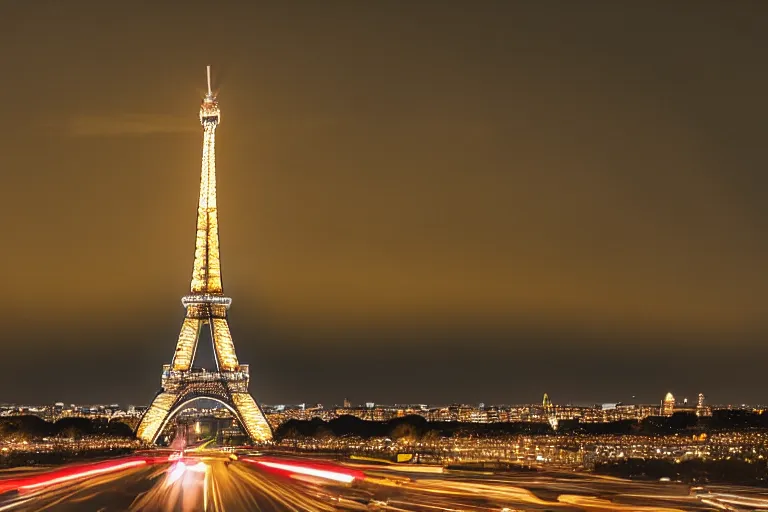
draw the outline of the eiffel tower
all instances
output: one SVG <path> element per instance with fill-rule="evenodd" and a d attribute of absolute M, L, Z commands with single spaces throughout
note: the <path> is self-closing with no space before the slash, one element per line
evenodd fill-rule
<path fill-rule="evenodd" d="M 203 127 L 203 150 L 194 262 L 190 294 L 181 299 L 187 312 L 181 328 L 172 362 L 163 366 L 162 387 L 142 417 L 136 431 L 137 438 L 149 443 L 154 443 L 170 420 L 187 404 L 198 399 L 213 399 L 228 408 L 254 443 L 272 440 L 272 431 L 261 409 L 248 391 L 249 377 L 249 365 L 239 363 L 228 324 L 227 311 L 233 301 L 223 294 L 220 260 L 216 192 L 215 147 L 215 130 L 220 121 L 220 112 L 216 97 L 211 89 L 209 65 L 207 69 L 208 90 L 200 109 L 200 121 Z M 216 371 L 207 371 L 193 366 L 200 333 L 207 325 L 213 343 Z"/>

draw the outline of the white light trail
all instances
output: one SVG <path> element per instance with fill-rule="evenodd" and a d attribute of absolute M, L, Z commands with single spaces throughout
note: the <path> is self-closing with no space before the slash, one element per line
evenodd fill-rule
<path fill-rule="evenodd" d="M 302 474 L 347 483 L 354 481 L 355 477 L 351 475 L 325 470 L 316 469 L 302 466 L 263 461 L 254 461 L 258 464 L 266 466 L 271 468 L 278 469 L 298 474 Z"/>
<path fill-rule="evenodd" d="M 182 477 L 186 469 L 186 465 L 182 461 L 178 461 L 171 469 L 169 473 L 165 483 L 166 487 L 170 486 Z"/>

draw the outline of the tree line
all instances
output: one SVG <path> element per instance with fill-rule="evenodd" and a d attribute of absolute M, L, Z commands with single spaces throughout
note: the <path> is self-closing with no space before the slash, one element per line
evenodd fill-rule
<path fill-rule="evenodd" d="M 302 438 L 357 437 L 363 438 L 386 437 L 393 439 L 407 437 L 413 439 L 465 436 L 488 437 L 518 435 L 661 435 L 709 432 L 755 430 L 768 429 L 768 414 L 742 410 L 714 410 L 711 417 L 700 417 L 688 412 L 677 412 L 670 416 L 650 416 L 640 420 L 624 420 L 602 423 L 585 423 L 576 419 L 560 421 L 556 431 L 546 422 L 510 422 L 488 423 L 446 422 L 431 422 L 418 415 L 412 415 L 385 421 L 364 420 L 347 414 L 326 422 L 318 417 L 310 420 L 289 420 L 278 427 L 275 433 L 275 440 Z"/>
<path fill-rule="evenodd" d="M 33 441 L 49 437 L 56 437 L 74 439 L 95 435 L 118 438 L 135 438 L 132 428 L 124 423 L 117 421 L 109 421 L 105 419 L 95 419 L 76 417 L 62 418 L 55 422 L 50 422 L 32 414 L 23 416 L 0 417 L 0 439 L 9 439 Z"/>

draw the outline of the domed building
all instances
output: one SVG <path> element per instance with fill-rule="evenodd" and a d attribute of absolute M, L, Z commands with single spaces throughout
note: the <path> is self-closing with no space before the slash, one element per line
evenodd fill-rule
<path fill-rule="evenodd" d="M 673 414 L 675 407 L 675 398 L 671 392 L 668 392 L 664 398 L 662 402 L 661 409 L 661 416 L 670 416 Z"/>

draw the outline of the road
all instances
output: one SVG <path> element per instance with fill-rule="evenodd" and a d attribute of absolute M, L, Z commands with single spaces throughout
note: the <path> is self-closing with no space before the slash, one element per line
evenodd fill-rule
<path fill-rule="evenodd" d="M 652 482 L 638 483 L 611 478 L 572 474 L 448 472 L 439 467 L 408 465 L 343 464 L 321 460 L 273 455 L 244 455 L 235 460 L 220 452 L 197 451 L 176 456 L 145 454 L 93 464 L 84 464 L 40 472 L 27 472 L 0 480 L 0 511 L 216 511 L 310 511 L 365 510 L 422 511 L 455 510 L 470 511 L 507 510 L 676 511 L 725 509 L 734 510 L 751 510 L 768 507 L 768 498 L 758 490 L 746 488 L 691 491 L 690 487 L 681 484 Z"/>

